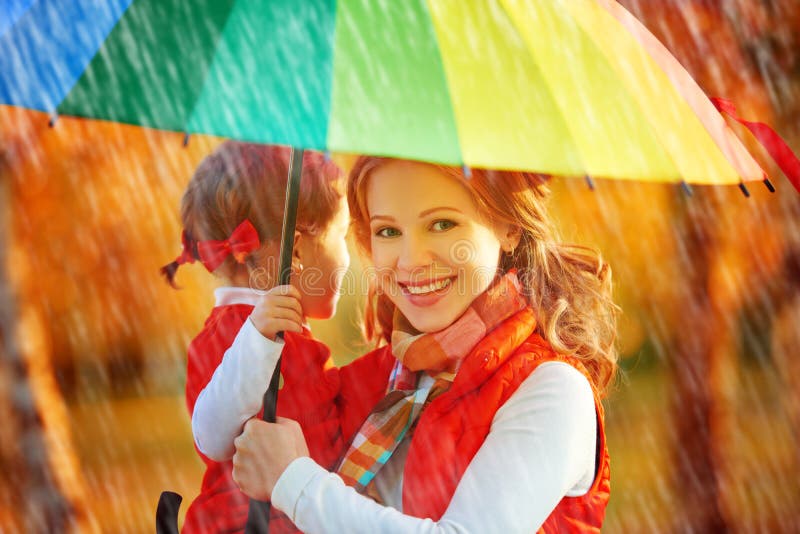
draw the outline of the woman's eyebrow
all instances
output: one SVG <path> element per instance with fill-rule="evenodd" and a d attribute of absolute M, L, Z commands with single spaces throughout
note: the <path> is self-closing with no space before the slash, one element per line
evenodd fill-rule
<path fill-rule="evenodd" d="M 441 206 L 442 207 L 436 207 L 424 210 L 419 213 L 418 217 L 421 218 L 425 217 L 435 212 L 440 211 L 451 211 L 456 213 L 463 214 L 463 212 L 457 208 Z M 370 223 L 376 220 L 395 221 L 395 218 L 388 215 L 382 215 L 378 214 L 370 217 Z"/>
<path fill-rule="evenodd" d="M 438 211 L 452 211 L 463 215 L 463 212 L 456 208 L 443 206 L 441 207 L 436 207 L 425 210 L 419 213 L 419 217 L 421 218 L 431 214 L 432 213 Z"/>

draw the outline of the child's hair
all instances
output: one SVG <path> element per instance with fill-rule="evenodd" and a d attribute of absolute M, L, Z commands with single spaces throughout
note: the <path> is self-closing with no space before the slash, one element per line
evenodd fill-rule
<path fill-rule="evenodd" d="M 281 236 L 287 178 L 291 149 L 286 147 L 226 141 L 201 162 L 188 184 L 181 201 L 181 216 L 185 236 L 194 258 L 198 260 L 196 242 L 227 239 L 238 225 L 247 219 L 254 225 L 262 246 L 248 255 L 244 261 L 250 269 L 265 265 L 268 243 L 277 243 Z M 325 230 L 334 218 L 343 194 L 341 190 L 342 172 L 337 165 L 319 153 L 306 151 L 304 155 L 297 214 L 297 232 L 315 235 Z M 231 254 L 214 272 L 222 276 L 231 277 L 236 267 L 236 261 Z M 177 260 L 163 269 L 166 278 L 172 284 L 178 264 Z"/>
<path fill-rule="evenodd" d="M 522 229 L 520 243 L 511 255 L 503 254 L 500 266 L 502 273 L 516 267 L 525 295 L 538 317 L 537 332 L 548 341 L 557 352 L 574 355 L 584 363 L 600 393 L 604 393 L 616 370 L 618 356 L 615 344 L 617 307 L 611 299 L 611 269 L 594 249 L 558 242 L 544 203 L 549 194 L 546 176 L 532 173 L 473 169 L 470 178 L 465 178 L 461 168 L 433 165 L 442 172 L 458 180 L 469 192 L 481 211 L 493 221 L 512 225 Z M 366 187 L 370 173 L 393 159 L 363 156 L 358 159 L 350 172 L 347 189 L 352 227 L 356 241 L 363 252 L 369 254 L 371 238 L 366 198 Z M 366 305 L 364 327 L 367 338 L 376 342 L 389 341 L 395 305 L 384 295 L 378 294 L 375 287 L 371 286 Z"/>

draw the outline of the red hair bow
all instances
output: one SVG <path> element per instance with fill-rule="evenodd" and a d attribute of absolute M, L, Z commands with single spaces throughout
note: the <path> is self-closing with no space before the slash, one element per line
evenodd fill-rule
<path fill-rule="evenodd" d="M 222 264 L 229 254 L 232 254 L 238 263 L 243 263 L 248 254 L 260 248 L 260 240 L 256 229 L 249 220 L 244 220 L 232 233 L 228 239 L 218 241 L 212 240 L 197 242 L 197 253 L 201 262 L 209 272 L 213 272 Z"/>

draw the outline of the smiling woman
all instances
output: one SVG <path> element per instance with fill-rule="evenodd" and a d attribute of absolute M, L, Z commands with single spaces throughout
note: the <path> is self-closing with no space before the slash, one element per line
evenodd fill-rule
<path fill-rule="evenodd" d="M 547 177 L 537 174 L 473 169 L 470 178 L 464 178 L 462 169 L 401 160 L 367 157 L 358 160 L 351 172 L 349 198 L 354 235 L 361 249 L 371 257 L 380 275 L 393 272 L 382 263 L 373 246 L 385 251 L 382 236 L 373 235 L 378 226 L 373 219 L 379 213 L 375 206 L 393 205 L 395 209 L 408 211 L 420 205 L 419 222 L 430 213 L 430 206 L 449 208 L 449 217 L 432 217 L 429 235 L 441 234 L 437 242 L 451 240 L 447 250 L 436 249 L 437 258 L 427 265 L 414 268 L 415 273 L 425 273 L 425 269 L 454 278 L 466 302 L 485 291 L 496 275 L 516 270 L 526 298 L 538 314 L 537 332 L 560 352 L 576 354 L 590 368 L 602 390 L 615 370 L 616 351 L 614 347 L 616 307 L 611 300 L 611 270 L 594 250 L 560 242 L 546 208 L 549 191 L 546 185 Z M 395 306 L 405 306 L 391 297 L 392 284 L 378 283 L 368 303 L 375 302 L 375 307 L 368 307 L 365 326 L 370 337 L 390 340 Z M 419 254 L 425 250 L 409 244 L 411 253 Z M 393 235 L 399 231 L 389 226 L 383 233 Z M 383 194 L 375 194 L 379 184 Z"/>
<path fill-rule="evenodd" d="M 403 160 L 363 157 L 355 163 L 348 182 L 348 197 L 355 239 L 370 257 L 377 273 L 366 319 L 375 337 L 390 342 L 341 369 L 329 369 L 327 383 L 337 383 L 339 391 L 329 407 L 327 424 L 339 426 L 341 436 L 356 436 L 339 451 L 341 459 L 335 466 L 321 466 L 309 457 L 303 424 L 281 419 L 275 425 L 251 419 L 235 442 L 234 479 L 251 498 L 269 499 L 304 532 L 467 532 L 600 531 L 611 487 L 601 399 L 617 365 L 613 343 L 615 307 L 610 299 L 610 269 L 593 251 L 557 242 L 544 207 L 547 190 L 542 175 L 475 170 L 468 180 L 459 169 Z M 314 398 L 313 385 L 297 384 L 291 394 Z"/>

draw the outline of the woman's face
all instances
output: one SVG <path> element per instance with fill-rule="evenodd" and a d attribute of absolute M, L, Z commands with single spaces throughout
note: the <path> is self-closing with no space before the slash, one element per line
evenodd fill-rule
<path fill-rule="evenodd" d="M 434 332 L 447 327 L 465 312 L 475 298 L 489 287 L 497 275 L 502 243 L 508 243 L 508 225 L 494 225 L 480 213 L 470 194 L 458 180 L 443 173 L 434 166 L 412 161 L 392 161 L 373 170 L 367 182 L 367 208 L 370 219 L 372 261 L 377 270 L 379 286 L 416 329 L 423 332 Z"/>

